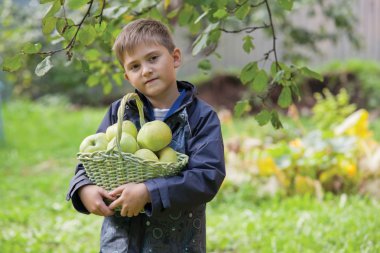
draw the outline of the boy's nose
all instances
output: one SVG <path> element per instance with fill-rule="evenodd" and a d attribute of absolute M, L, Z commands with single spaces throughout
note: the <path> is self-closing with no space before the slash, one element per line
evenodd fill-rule
<path fill-rule="evenodd" d="M 148 67 L 144 67 L 143 70 L 143 75 L 146 76 L 150 76 L 153 72 L 152 68 Z"/>

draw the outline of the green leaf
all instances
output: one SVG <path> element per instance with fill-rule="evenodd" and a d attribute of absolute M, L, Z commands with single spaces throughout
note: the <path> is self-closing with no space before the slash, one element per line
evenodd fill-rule
<path fill-rule="evenodd" d="M 48 16 L 42 19 L 42 30 L 43 34 L 47 35 L 51 33 L 55 29 L 57 18 Z"/>
<path fill-rule="evenodd" d="M 68 7 L 73 10 L 76 10 L 82 7 L 88 3 L 90 1 L 86 0 L 68 0 Z"/>
<path fill-rule="evenodd" d="M 199 68 L 205 71 L 209 71 L 212 67 L 211 62 L 210 63 L 209 59 L 204 59 L 198 63 L 198 68 Z"/>
<path fill-rule="evenodd" d="M 276 83 L 281 83 L 282 78 L 283 79 L 285 72 L 284 70 L 280 70 L 276 73 L 275 73 L 274 77 L 271 83 L 273 84 Z"/>
<path fill-rule="evenodd" d="M 222 58 L 222 57 L 219 53 L 214 51 L 213 54 L 217 60 L 221 60 Z"/>
<path fill-rule="evenodd" d="M 49 2 L 53 2 L 55 0 L 39 0 L 40 4 L 44 4 Z"/>
<path fill-rule="evenodd" d="M 243 48 L 246 53 L 250 53 L 251 50 L 254 49 L 254 44 L 252 43 L 253 37 L 249 35 L 248 35 L 243 38 L 244 43 L 243 44 Z"/>
<path fill-rule="evenodd" d="M 246 64 L 242 70 L 240 75 L 240 79 L 244 85 L 252 81 L 255 77 L 257 70 L 258 72 L 258 67 L 257 62 L 251 62 L 247 64 Z"/>
<path fill-rule="evenodd" d="M 219 8 L 225 8 L 230 1 L 231 0 L 218 0 L 213 2 L 217 4 L 215 5 Z M 208 1 L 203 1 L 206 2 Z"/>
<path fill-rule="evenodd" d="M 117 85 L 121 86 L 123 81 L 122 76 L 120 73 L 114 73 L 112 76 L 112 78 Z"/>
<path fill-rule="evenodd" d="M 67 26 L 73 26 L 74 24 L 73 20 L 69 19 L 62 18 L 58 18 L 56 22 L 56 30 L 57 30 L 59 34 L 63 36 L 63 34 L 67 31 L 65 30 L 69 27 Z"/>
<path fill-rule="evenodd" d="M 81 64 L 81 68 L 84 73 L 89 73 L 89 69 L 90 70 L 88 62 L 85 60 L 81 60 L 80 62 Z"/>
<path fill-rule="evenodd" d="M 102 77 L 101 83 L 103 87 L 103 93 L 107 95 L 108 94 L 112 91 L 112 84 L 110 79 L 105 77 L 103 79 Z"/>
<path fill-rule="evenodd" d="M 218 30 L 215 30 L 209 33 L 208 43 L 218 43 L 219 40 L 222 33 L 222 32 Z"/>
<path fill-rule="evenodd" d="M 35 73 L 36 75 L 40 77 L 46 74 L 53 66 L 50 60 L 51 56 L 50 55 L 48 56 L 36 66 Z"/>
<path fill-rule="evenodd" d="M 48 17 L 52 17 L 53 16 L 60 10 L 62 5 L 61 6 L 61 1 L 59 0 L 55 0 L 54 2 L 49 9 L 45 15 L 44 18 Z"/>
<path fill-rule="evenodd" d="M 278 105 L 283 108 L 287 108 L 292 102 L 292 97 L 290 88 L 286 86 L 282 88 L 280 95 L 278 99 Z"/>
<path fill-rule="evenodd" d="M 299 87 L 298 88 L 297 84 L 292 85 L 290 86 L 291 92 L 295 97 L 296 95 L 298 102 L 301 98 L 301 93 Z"/>
<path fill-rule="evenodd" d="M 97 9 L 93 12 L 92 16 L 94 17 L 98 17 L 100 16 L 102 12 L 105 7 L 106 3 L 106 1 L 100 0 L 98 0 L 98 4 Z"/>
<path fill-rule="evenodd" d="M 293 4 L 293 0 L 278 0 L 278 2 L 281 8 L 288 11 L 292 10 Z"/>
<path fill-rule="evenodd" d="M 150 10 L 149 13 L 149 18 L 159 20 L 163 19 L 162 18 L 162 13 L 156 8 L 154 8 Z"/>
<path fill-rule="evenodd" d="M 99 51 L 95 49 L 90 49 L 85 52 L 85 58 L 89 61 L 94 61 L 98 60 L 101 55 Z"/>
<path fill-rule="evenodd" d="M 234 108 L 234 112 L 235 116 L 239 117 L 243 115 L 246 111 L 247 112 L 251 110 L 251 107 L 248 100 L 242 100 L 237 102 Z"/>
<path fill-rule="evenodd" d="M 21 68 L 23 64 L 22 57 L 20 54 L 16 54 L 16 55 L 12 57 L 8 57 L 4 58 L 4 60 L 2 64 L 2 67 L 3 71 L 12 72 L 16 71 Z"/>
<path fill-rule="evenodd" d="M 260 111 L 260 113 L 259 113 L 255 116 L 255 120 L 257 121 L 260 126 L 266 125 L 271 119 L 272 116 L 270 112 L 264 109 L 265 110 Z"/>
<path fill-rule="evenodd" d="M 24 45 L 22 50 L 23 50 L 24 53 L 29 54 L 33 54 L 37 53 L 41 50 L 42 46 L 40 43 L 28 43 Z"/>
<path fill-rule="evenodd" d="M 83 27 L 82 27 L 79 32 L 77 37 L 80 42 L 87 46 L 89 45 L 95 40 L 96 36 L 96 32 L 95 28 L 91 25 L 87 25 Z"/>
<path fill-rule="evenodd" d="M 283 126 L 279 118 L 279 116 L 277 112 L 276 111 L 272 111 L 271 114 L 271 122 L 272 126 L 276 129 L 279 129 L 283 127 Z"/>
<path fill-rule="evenodd" d="M 168 19 L 171 19 L 177 16 L 180 10 L 180 8 L 176 8 L 178 9 L 175 9 L 169 12 L 166 16 Z"/>
<path fill-rule="evenodd" d="M 66 22 L 64 18 L 58 18 L 56 22 L 56 29 L 58 33 L 62 35 L 64 31 L 66 28 Z"/>
<path fill-rule="evenodd" d="M 251 9 L 250 5 L 249 4 L 245 4 L 241 6 L 240 6 L 236 12 L 235 11 L 235 15 L 238 19 L 242 20 L 247 16 Z"/>
<path fill-rule="evenodd" d="M 204 33 L 209 33 L 217 29 L 218 28 L 220 23 L 218 22 L 214 23 L 210 23 L 206 28 L 204 31 Z"/>
<path fill-rule="evenodd" d="M 193 7 L 187 4 L 186 3 L 183 9 L 182 9 L 178 15 L 178 22 L 180 26 L 184 26 L 188 25 L 191 17 L 193 13 Z"/>
<path fill-rule="evenodd" d="M 193 44 L 193 46 L 192 55 L 194 56 L 201 52 L 201 50 L 205 48 L 207 45 L 208 34 L 201 34 L 195 41 Z"/>
<path fill-rule="evenodd" d="M 93 87 L 100 83 L 99 76 L 97 75 L 90 75 L 86 82 L 89 87 Z"/>
<path fill-rule="evenodd" d="M 96 33 L 101 34 L 106 30 L 107 26 L 108 25 L 106 21 L 102 21 L 102 23 L 100 24 L 95 24 L 94 28 L 95 28 Z"/>
<path fill-rule="evenodd" d="M 277 66 L 276 61 L 273 61 L 271 65 L 271 70 L 270 72 L 273 77 L 278 71 L 283 70 L 289 70 L 289 67 L 285 64 L 281 62 L 277 62 L 279 66 Z"/>
<path fill-rule="evenodd" d="M 306 67 L 301 67 L 303 68 L 300 68 L 301 73 L 306 76 L 309 77 L 313 78 L 322 82 L 323 82 L 323 76 L 320 74 L 314 71 L 313 71 Z"/>
<path fill-rule="evenodd" d="M 216 19 L 221 19 L 225 18 L 228 14 L 226 10 L 224 8 L 222 9 L 218 9 L 214 14 L 213 12 L 213 17 L 218 18 Z"/>
<path fill-rule="evenodd" d="M 268 77 L 265 71 L 266 70 L 262 70 L 258 71 L 256 76 L 252 84 L 252 90 L 259 93 L 264 91 L 266 88 L 268 84 Z"/>
<path fill-rule="evenodd" d="M 219 22 L 215 22 L 217 23 L 210 23 L 206 28 L 197 38 L 194 42 L 193 45 L 193 49 L 192 54 L 195 55 L 197 54 L 208 45 L 209 42 L 214 42 L 216 43 L 219 39 L 221 35 L 221 31 L 217 30 L 219 26 Z"/>
<path fill-rule="evenodd" d="M 201 14 L 194 22 L 194 24 L 197 24 L 202 18 L 208 14 L 209 10 L 207 10 Z"/>
<path fill-rule="evenodd" d="M 71 41 L 71 40 L 74 36 L 76 32 L 77 28 L 75 27 L 70 27 L 66 28 L 63 34 L 63 38 L 64 37 L 66 41 Z"/>

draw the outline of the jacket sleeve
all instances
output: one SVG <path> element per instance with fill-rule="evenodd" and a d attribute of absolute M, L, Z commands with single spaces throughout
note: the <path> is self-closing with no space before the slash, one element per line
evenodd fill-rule
<path fill-rule="evenodd" d="M 86 185 L 94 184 L 87 176 L 83 166 L 82 164 L 78 164 L 75 171 L 75 175 L 71 179 L 68 192 L 66 196 L 66 200 L 68 201 L 71 199 L 73 206 L 77 211 L 82 213 L 89 214 L 88 210 L 85 208 L 80 198 L 79 199 L 78 189 Z M 112 124 L 113 124 L 112 109 L 113 109 L 112 105 L 111 105 L 103 119 L 96 133 L 101 132 L 105 132 L 108 126 Z"/>
<path fill-rule="evenodd" d="M 193 130 L 192 136 L 188 139 L 188 150 L 189 160 L 187 168 L 177 176 L 152 179 L 145 182 L 151 197 L 152 204 L 145 210 L 148 215 L 153 215 L 162 211 L 167 208 L 190 208 L 207 202 L 213 199 L 220 187 L 224 179 L 225 174 L 224 150 L 219 119 L 214 111 L 210 111 L 208 114 L 198 120 L 196 126 Z"/>

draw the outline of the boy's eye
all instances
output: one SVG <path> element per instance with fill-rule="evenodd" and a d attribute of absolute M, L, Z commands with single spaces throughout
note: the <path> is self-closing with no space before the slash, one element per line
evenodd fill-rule
<path fill-rule="evenodd" d="M 130 70 L 137 70 L 139 67 L 139 65 L 135 64 L 137 65 L 132 65 L 130 68 Z"/>
<path fill-rule="evenodd" d="M 151 56 L 149 60 L 152 62 L 156 61 L 158 57 L 159 56 Z"/>

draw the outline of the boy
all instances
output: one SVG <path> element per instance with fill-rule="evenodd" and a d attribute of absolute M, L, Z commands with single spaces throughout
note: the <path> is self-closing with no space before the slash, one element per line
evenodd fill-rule
<path fill-rule="evenodd" d="M 181 52 L 174 44 L 166 26 L 156 20 L 140 19 L 126 25 L 114 43 L 113 49 L 125 72 L 125 77 L 136 90 L 144 104 L 145 120 L 150 121 L 157 119 L 162 120 L 170 126 L 174 137 L 170 146 L 179 152 L 187 154 L 190 158 L 187 166 L 178 176 L 151 179 L 141 183 L 128 183 L 108 192 L 92 183 L 86 175 L 82 164 L 78 165 L 67 195 L 67 200 L 71 199 L 74 207 L 80 212 L 105 216 L 101 231 L 100 252 L 150 252 L 159 253 L 206 252 L 205 206 L 216 194 L 225 176 L 224 151 L 219 118 L 209 105 L 195 97 L 195 87 L 188 82 L 176 81 L 176 70 L 181 64 Z M 117 111 L 120 104 L 120 99 L 111 105 L 97 132 L 105 132 L 107 127 L 117 122 Z M 124 118 L 133 121 L 139 129 L 140 126 L 137 108 L 134 101 L 130 101 L 126 106 Z M 120 215 L 114 215 L 113 208 L 121 207 Z M 108 207 L 104 202 L 105 198 L 113 201 Z"/>

